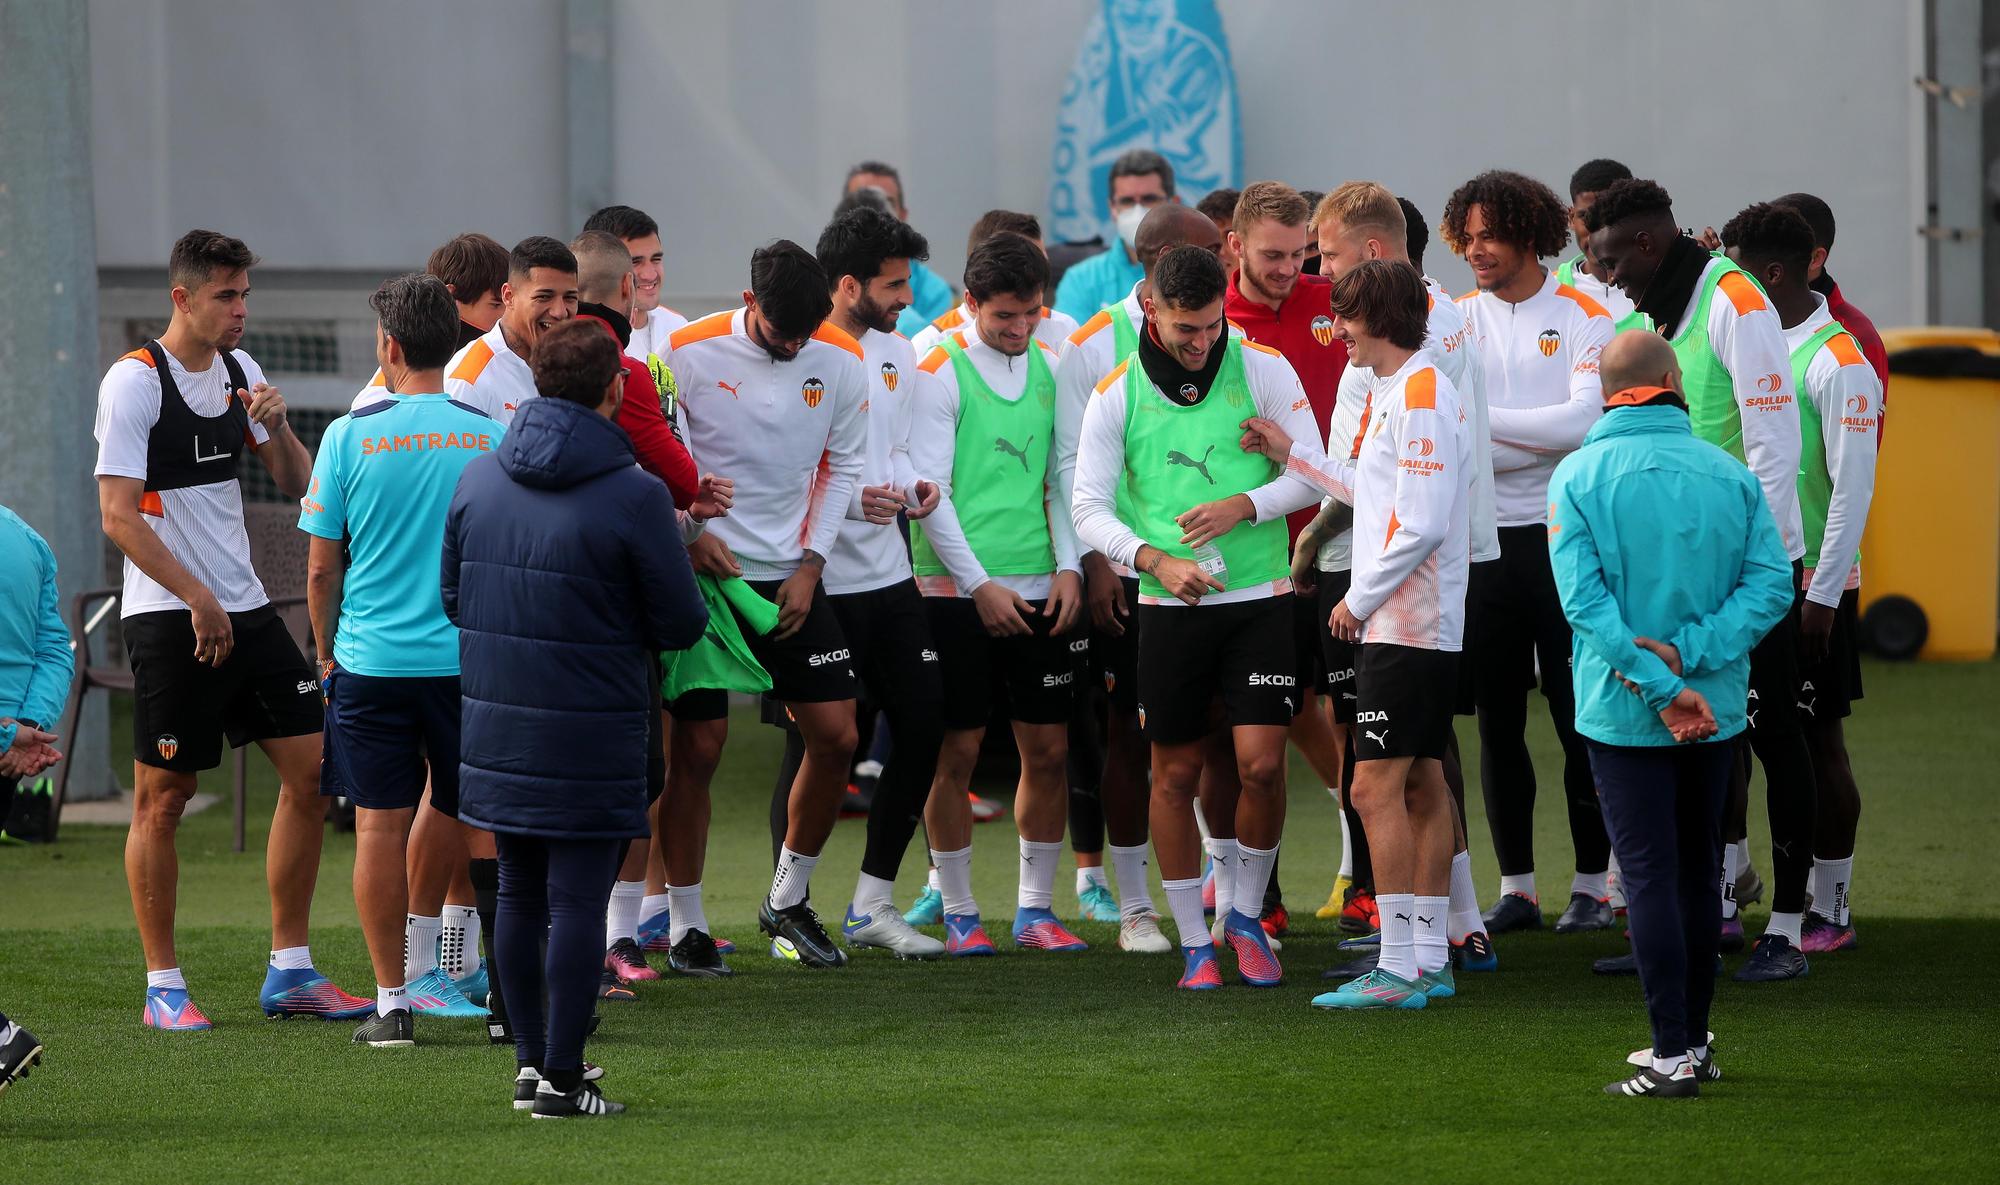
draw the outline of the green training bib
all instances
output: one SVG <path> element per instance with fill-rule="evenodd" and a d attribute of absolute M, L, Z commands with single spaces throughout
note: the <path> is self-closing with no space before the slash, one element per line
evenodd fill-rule
<path fill-rule="evenodd" d="M 1801 419 L 1801 461 L 1798 490 L 1806 544 L 1804 567 L 1817 568 L 1834 484 L 1828 469 L 1821 414 L 1816 404 L 1806 393 L 1806 375 L 1811 362 L 1829 341 L 1846 331 L 1838 322 L 1830 322 L 1792 352 L 1791 359 L 1794 395 Z"/>
<path fill-rule="evenodd" d="M 1055 382 L 1040 345 L 1029 345 L 1027 384 L 1019 400 L 1007 401 L 992 390 L 954 337 L 939 343 L 951 359 L 960 396 L 952 476 L 952 503 L 961 531 L 988 575 L 1043 575 L 1056 571 L 1049 524 L 1045 488 L 1054 421 Z M 912 524 L 913 571 L 920 576 L 946 575 L 948 571 L 928 540 L 922 523 Z"/>
<path fill-rule="evenodd" d="M 1681 365 L 1684 390 L 1694 436 L 1720 447 L 1739 460 L 1745 460 L 1741 421 L 1733 380 L 1711 346 L 1706 327 L 1708 315 L 1723 277 L 1734 272 L 1756 283 L 1746 272 L 1724 259 L 1724 266 L 1710 271 L 1701 282 L 1700 293 L 1693 310 L 1670 343 Z"/>

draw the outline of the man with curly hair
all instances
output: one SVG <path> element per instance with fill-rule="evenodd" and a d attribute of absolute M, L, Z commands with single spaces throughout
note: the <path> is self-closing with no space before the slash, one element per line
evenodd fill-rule
<path fill-rule="evenodd" d="M 1479 290 L 1459 299 L 1480 345 L 1490 428 L 1500 559 L 1475 569 L 1467 599 L 1469 649 L 1481 749 L 1481 777 L 1501 880 L 1501 898 L 1483 918 L 1491 935 L 1543 925 L 1534 879 L 1533 824 L 1536 776 L 1526 742 L 1527 696 L 1538 658 L 1542 689 L 1564 753 L 1563 781 L 1575 861 L 1569 904 L 1555 926 L 1562 933 L 1608 928 L 1612 923 L 1608 883 L 1609 847 L 1585 748 L 1574 727 L 1575 699 L 1569 673 L 1573 638 L 1561 607 L 1549 559 L 1546 525 L 1548 483 L 1558 463 L 1581 443 L 1602 412 L 1598 356 L 1614 335 L 1613 319 L 1598 302 L 1558 280 L 1540 261 L 1561 253 L 1568 240 L 1567 208 L 1547 186 L 1519 173 L 1490 170 L 1454 191 L 1442 212 L 1441 237 L 1472 269 Z"/>
<path fill-rule="evenodd" d="M 1798 493 L 1801 437 L 1791 358 L 1779 319 L 1758 283 L 1725 256 L 1713 255 L 1679 231 L 1668 192 L 1649 179 L 1617 181 L 1602 193 L 1586 214 L 1590 253 L 1675 348 L 1694 434 L 1745 461 L 1762 487 L 1795 569 L 1793 587 L 1801 587 L 1806 549 Z M 1748 736 L 1766 772 L 1775 874 L 1770 925 L 1737 978 L 1755 982 L 1798 978 L 1808 971 L 1800 943 L 1806 885 L 1811 864 L 1816 790 L 1796 697 L 1800 614 L 1798 604 L 1752 653 Z M 1725 847 L 1724 949 L 1740 949 L 1742 936 L 1733 893 L 1739 844 Z M 1747 773 L 1738 773 L 1736 795 L 1747 794 Z"/>

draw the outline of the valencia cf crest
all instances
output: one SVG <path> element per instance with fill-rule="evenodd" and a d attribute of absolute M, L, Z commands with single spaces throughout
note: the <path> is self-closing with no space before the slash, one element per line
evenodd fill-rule
<path fill-rule="evenodd" d="M 881 375 L 884 386 L 888 391 L 892 392 L 896 390 L 899 378 L 898 368 L 892 363 L 884 362 L 881 367 Z"/>
<path fill-rule="evenodd" d="M 1539 334 L 1537 341 L 1539 350 L 1546 357 L 1553 357 L 1561 347 L 1561 337 L 1558 331 L 1554 329 L 1546 329 Z"/>
<path fill-rule="evenodd" d="M 808 379 L 802 386 L 802 396 L 808 408 L 817 408 L 823 399 L 825 388 L 823 382 L 816 377 Z"/>
<path fill-rule="evenodd" d="M 1199 388 L 1194 383 L 1183 383 L 1179 389 L 1179 396 L 1183 401 L 1191 403 L 1195 401 L 1200 394 Z"/>
<path fill-rule="evenodd" d="M 1330 346 L 1334 339 L 1334 326 L 1332 320 L 1327 315 L 1319 315 L 1314 318 L 1310 326 L 1312 334 L 1317 342 L 1323 346 Z"/>
<path fill-rule="evenodd" d="M 163 734 L 156 739 L 156 750 L 163 760 L 172 761 L 178 752 L 179 744 L 178 738 L 170 734 Z"/>

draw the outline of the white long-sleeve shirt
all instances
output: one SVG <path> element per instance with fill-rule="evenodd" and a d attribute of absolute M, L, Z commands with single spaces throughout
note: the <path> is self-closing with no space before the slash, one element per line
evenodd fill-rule
<path fill-rule="evenodd" d="M 969 338 L 977 336 L 970 307 L 962 300 L 911 338 L 912 346 L 919 360 L 927 358 L 931 350 L 941 344 L 947 336 L 963 331 Z M 1033 334 L 1035 340 L 1047 345 L 1058 358 L 1065 354 L 1069 339 L 1078 329 L 1078 323 L 1071 317 L 1045 306 Z"/>
<path fill-rule="evenodd" d="M 860 345 L 837 327 L 824 323 L 794 359 L 779 362 L 749 338 L 742 308 L 711 314 L 673 333 L 666 362 L 674 374 L 680 397 L 677 410 L 687 445 L 700 470 L 733 478 L 736 493 L 730 513 L 705 527 L 731 549 L 748 580 L 781 580 L 797 568 L 805 549 L 830 558 L 861 473 L 867 442 L 863 404 L 868 400 Z"/>
<path fill-rule="evenodd" d="M 1603 411 L 1603 394 L 1598 371 L 1600 353 L 1615 335 L 1614 321 L 1603 307 L 1549 273 L 1535 295 L 1513 304 L 1490 292 L 1475 292 L 1459 299 L 1480 348 L 1490 436 L 1493 446 L 1514 446 L 1494 457 L 1496 515 L 1499 526 L 1539 525 L 1546 521 L 1548 482 L 1561 458 L 1577 448 Z"/>
<path fill-rule="evenodd" d="M 1072 514 L 1080 542 L 1116 564 L 1133 569 L 1142 543 L 1160 547 L 1172 541 L 1142 539 L 1116 512 L 1116 490 L 1126 462 L 1125 441 L 1128 401 L 1135 398 L 1167 401 L 1136 361 L 1119 365 L 1099 383 L 1085 410 L 1077 456 Z M 1244 341 L 1241 359 L 1256 415 L 1275 421 L 1290 435 L 1310 439 L 1318 436 L 1309 401 L 1291 364 L 1275 350 Z M 1307 479 L 1282 467 L 1270 482 L 1245 492 L 1255 509 L 1254 524 L 1282 518 L 1319 500 L 1320 490 Z M 1203 596 L 1202 604 L 1221 604 L 1267 598 L 1292 591 L 1288 577 L 1265 584 L 1230 588 Z M 1143 604 L 1184 605 L 1176 598 L 1140 597 Z M 1238 435 L 1217 443 L 1217 448 L 1241 448 Z"/>
<path fill-rule="evenodd" d="M 1431 297 L 1425 346 L 1459 394 L 1467 415 L 1471 476 L 1468 527 L 1469 561 L 1479 563 L 1499 558 L 1494 481 L 1495 455 L 1499 451 L 1518 467 L 1533 458 L 1522 449 L 1491 444 L 1479 345 L 1464 312 L 1435 280 L 1424 278 Z M 1329 456 L 1354 457 L 1364 416 L 1369 410 L 1368 392 L 1375 377 L 1371 369 L 1350 364 L 1342 374 L 1325 448 Z M 1351 527 L 1322 543 L 1315 564 L 1322 571 L 1347 571 L 1351 566 Z"/>
<path fill-rule="evenodd" d="M 1753 282 L 1736 283 L 1725 278 L 1709 307 L 1706 328 L 1709 347 L 1730 376 L 1740 419 L 1743 457 L 1763 489 L 1791 560 L 1803 558 L 1805 547 L 1796 487 L 1801 451 L 1799 423 L 1792 388 L 1790 354 L 1779 318 Z M 1680 333 L 1694 313 L 1714 271 L 1733 266 L 1719 255 L 1710 261 L 1674 328 Z"/>
<path fill-rule="evenodd" d="M 969 597 L 990 580 L 1031 601 L 1047 598 L 1055 571 L 1081 571 L 1076 537 L 1067 515 L 1060 514 L 1051 433 L 1044 500 L 1056 570 L 1046 574 L 989 575 L 971 548 L 957 519 L 953 483 L 960 401 L 956 369 L 941 346 L 924 355 L 915 373 L 914 412 L 910 438 L 911 461 L 917 474 L 937 484 L 942 492 L 936 509 L 923 522 L 924 535 L 947 570 L 948 576 L 919 576 L 917 585 L 925 595 Z M 1030 368 L 1028 355 L 1010 356 L 990 347 L 970 329 L 953 335 L 980 376 L 998 398 L 1014 403 L 1026 394 Z M 1037 339 L 1030 343 L 1053 372 L 1058 362 L 1054 350 Z M 977 490 L 955 491 L 960 500 L 979 497 Z"/>
<path fill-rule="evenodd" d="M 1852 337 L 1842 333 L 1824 342 L 1807 364 L 1800 399 L 1809 400 L 1820 418 L 1820 440 L 1802 442 L 1802 449 L 1822 448 L 1832 489 L 1816 567 L 1805 572 L 1806 599 L 1828 607 L 1837 607 L 1843 590 L 1860 586 L 1861 574 L 1857 559 L 1874 487 L 1878 445 L 1877 428 L 1882 402 L 1882 383 Z M 1824 298 L 1816 295 L 1816 311 L 1784 332 L 1787 345 L 1795 351 L 1833 321 Z"/>
<path fill-rule="evenodd" d="M 1063 507 L 1073 508 L 1074 475 L 1085 411 L 1099 383 L 1124 359 L 1117 356 L 1116 332 L 1108 311 L 1096 315 L 1072 333 L 1057 371 L 1057 390 L 1054 464 L 1057 469 Z M 1137 334 L 1146 331 L 1144 314 L 1136 283 L 1121 303 Z"/>
<path fill-rule="evenodd" d="M 863 488 L 869 486 L 891 486 L 908 492 L 917 479 L 908 451 L 913 416 L 912 399 L 916 362 L 909 342 L 899 334 L 870 329 L 859 340 L 863 356 L 862 371 L 868 394 L 862 406 L 867 442 L 859 478 L 855 482 L 846 517 L 825 568 L 823 583 L 829 595 L 857 593 L 890 586 L 912 577 L 908 547 L 896 523 L 878 524 L 868 522 L 862 509 Z"/>
<path fill-rule="evenodd" d="M 1471 473 L 1469 420 L 1449 379 L 1440 372 L 1432 352 L 1419 349 L 1395 374 L 1374 380 L 1369 391 L 1370 408 L 1358 456 L 1352 461 L 1329 457 L 1312 444 L 1310 435 L 1294 438 L 1289 468 L 1355 508 L 1353 577 L 1345 603 L 1363 624 L 1362 641 L 1445 651 L 1462 649 L 1468 561 L 1468 529 Z"/>
<path fill-rule="evenodd" d="M 517 354 L 507 345 L 502 325 L 497 322 L 491 329 L 459 350 L 446 366 L 445 393 L 454 400 L 479 410 L 503 425 L 509 425 L 518 407 L 530 399 L 539 397 L 528 361 Z"/>

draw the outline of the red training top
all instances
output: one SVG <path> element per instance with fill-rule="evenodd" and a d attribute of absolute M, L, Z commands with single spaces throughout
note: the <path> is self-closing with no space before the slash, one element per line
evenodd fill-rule
<path fill-rule="evenodd" d="M 1339 381 L 1347 360 L 1346 345 L 1334 337 L 1330 305 L 1331 280 L 1304 273 L 1280 307 L 1276 310 L 1239 292 L 1240 273 L 1231 273 L 1225 303 L 1225 315 L 1252 342 L 1278 350 L 1297 372 L 1311 405 L 1323 446 L 1333 410 Z M 1292 539 L 1313 519 L 1317 509 L 1308 507 L 1287 517 Z"/>
<path fill-rule="evenodd" d="M 658 391 L 647 365 L 621 353 L 625 377 L 624 391 L 615 421 L 631 439 L 638 464 L 666 484 L 677 509 L 688 509 L 699 491 L 699 474 L 690 454 L 665 420 Z M 617 329 L 603 318 L 578 313 L 580 319 L 595 321 L 617 338 Z"/>

